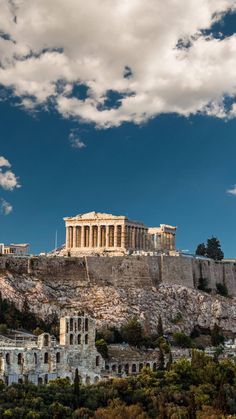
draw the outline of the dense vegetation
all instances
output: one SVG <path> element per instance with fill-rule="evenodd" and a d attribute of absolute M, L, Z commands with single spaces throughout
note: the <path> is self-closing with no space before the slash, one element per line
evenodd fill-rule
<path fill-rule="evenodd" d="M 88 386 L 80 386 L 77 380 L 72 386 L 67 379 L 58 379 L 51 382 L 47 385 L 35 386 L 31 384 L 18 384 L 6 387 L 0 382 L 0 418 L 40 418 L 44 419 L 49 418 L 114 419 L 146 419 L 150 418 L 171 419 L 179 419 L 235 418 L 236 411 L 236 366 L 230 361 L 226 360 L 219 362 L 205 355 L 201 352 L 194 349 L 191 362 L 183 359 L 169 366 L 168 370 L 160 370 L 154 373 L 145 368 L 138 376 L 131 376 L 125 379 L 115 379 Z"/>
<path fill-rule="evenodd" d="M 37 334 L 44 331 L 58 336 L 59 332 L 58 318 L 56 315 L 52 315 L 50 319 L 49 317 L 46 323 L 29 310 L 29 306 L 26 300 L 23 302 L 21 311 L 17 309 L 14 303 L 6 299 L 3 299 L 0 292 L 0 334 L 6 333 L 7 329 L 24 329 L 33 332 Z"/>

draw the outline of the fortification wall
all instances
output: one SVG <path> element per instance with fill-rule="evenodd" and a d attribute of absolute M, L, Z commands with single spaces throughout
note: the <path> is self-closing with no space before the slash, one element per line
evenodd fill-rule
<path fill-rule="evenodd" d="M 7 271 L 13 274 L 17 274 L 19 279 L 22 274 L 33 276 L 43 281 L 56 282 L 64 283 L 68 285 L 72 282 L 78 286 L 87 286 L 90 284 L 97 284 L 100 286 L 112 285 L 116 287 L 123 286 L 133 286 L 146 287 L 157 286 L 161 283 L 172 285 L 182 285 L 191 288 L 197 288 L 200 278 L 204 278 L 208 280 L 208 287 L 214 290 L 218 282 L 226 285 L 230 295 L 236 296 L 236 264 L 229 262 L 215 262 L 211 260 L 197 259 L 189 257 L 163 256 L 128 256 L 106 257 L 33 257 L 29 258 L 0 256 L 0 271 Z"/>

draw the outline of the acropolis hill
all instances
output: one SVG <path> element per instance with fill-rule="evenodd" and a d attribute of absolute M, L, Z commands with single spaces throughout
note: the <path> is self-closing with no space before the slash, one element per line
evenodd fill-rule
<path fill-rule="evenodd" d="M 33 311 L 45 319 L 53 312 L 61 315 L 78 310 L 88 311 L 97 321 L 97 326 L 112 325 L 120 326 L 131 316 L 137 315 L 147 331 L 155 331 L 159 315 L 161 314 L 166 331 L 171 332 L 181 330 L 190 333 L 196 325 L 205 328 L 212 328 L 216 322 L 225 330 L 236 333 L 236 264 L 231 262 L 215 262 L 209 259 L 171 255 L 175 247 L 176 227 L 164 226 L 149 228 L 141 223 L 132 221 L 125 217 L 92 212 L 74 217 L 66 217 L 66 246 L 60 251 L 46 256 L 20 257 L 5 255 L 0 256 L 0 284 L 2 296 L 15 302 L 16 306 L 21 307 L 25 297 Z M 222 297 L 216 293 L 216 286 L 219 282 L 227 287 L 230 298 Z M 211 294 L 198 290 L 201 279 L 207 279 Z"/>
<path fill-rule="evenodd" d="M 231 296 L 236 297 L 236 267 L 234 263 L 219 262 L 183 257 L 163 256 L 75 257 L 43 257 L 21 258 L 2 256 L 0 260 L 0 284 L 2 296 L 14 301 L 18 307 L 22 306 L 23 300 L 27 299 L 32 310 L 46 319 L 50 313 L 56 312 L 61 314 L 78 309 L 84 309 L 90 313 L 96 318 L 98 326 L 106 324 L 119 326 L 131 316 L 138 315 L 147 330 L 155 330 L 159 314 L 161 314 L 166 330 L 170 331 L 183 330 L 190 332 L 196 324 L 202 327 L 212 327 L 215 322 L 219 323 L 222 328 L 236 333 L 236 300 L 214 295 L 215 286 L 217 282 L 225 283 Z M 196 289 L 201 277 L 208 278 L 213 294 L 209 295 Z M 181 312 L 181 322 L 176 323 L 175 319 L 179 316 Z"/>

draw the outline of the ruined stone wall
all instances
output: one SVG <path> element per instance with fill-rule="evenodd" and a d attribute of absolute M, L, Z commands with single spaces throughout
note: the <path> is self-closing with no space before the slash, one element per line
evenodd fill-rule
<path fill-rule="evenodd" d="M 153 286 L 157 286 L 162 283 L 168 285 L 180 285 L 192 288 L 197 288 L 200 278 L 204 278 L 208 280 L 208 286 L 214 290 L 218 282 L 226 285 L 230 295 L 236 296 L 236 264 L 231 262 L 215 262 L 211 260 L 201 259 L 197 259 L 188 257 L 163 256 L 133 256 L 99 257 L 94 256 L 88 257 L 33 257 L 29 258 L 4 256 L 0 257 L 0 272 L 9 272 L 16 275 L 19 281 L 21 275 L 26 275 L 35 277 L 47 283 L 62 283 L 68 286 L 72 285 L 80 287 L 92 285 L 107 286 L 111 285 L 115 287 L 126 286 L 143 288 Z"/>

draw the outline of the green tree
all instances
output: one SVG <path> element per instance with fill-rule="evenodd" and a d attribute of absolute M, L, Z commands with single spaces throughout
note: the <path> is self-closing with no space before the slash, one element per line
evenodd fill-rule
<path fill-rule="evenodd" d="M 163 329 L 163 325 L 161 316 L 159 315 L 158 319 L 157 330 L 158 337 L 162 337 L 164 333 Z"/>
<path fill-rule="evenodd" d="M 225 297 L 228 297 L 228 290 L 226 285 L 225 284 L 217 283 L 216 282 L 216 287 L 218 294 L 219 294 Z"/>
<path fill-rule="evenodd" d="M 195 253 L 196 255 L 201 256 L 206 256 L 206 247 L 204 243 L 200 243 L 197 247 Z"/>
<path fill-rule="evenodd" d="M 131 345 L 138 346 L 142 343 L 143 334 L 141 325 L 138 320 L 136 316 L 132 318 L 121 328 L 121 333 L 123 340 Z"/>
<path fill-rule="evenodd" d="M 164 353 L 161 347 L 159 348 L 158 359 L 158 369 L 162 371 L 164 370 L 165 366 L 165 360 Z"/>
<path fill-rule="evenodd" d="M 224 337 L 221 333 L 220 331 L 220 327 L 215 323 L 213 328 L 211 332 L 211 342 L 213 346 L 219 346 L 220 344 L 224 344 Z"/>
<path fill-rule="evenodd" d="M 215 260 L 221 260 L 224 258 L 224 254 L 222 250 L 221 249 L 220 241 L 215 237 L 213 237 L 207 240 L 206 253 L 207 257 L 208 257 Z"/>
<path fill-rule="evenodd" d="M 173 338 L 174 342 L 175 345 L 178 346 L 185 348 L 191 348 L 193 345 L 192 339 L 184 333 L 182 332 L 177 332 L 173 334 Z"/>
<path fill-rule="evenodd" d="M 7 334 L 8 329 L 6 324 L 0 324 L 0 334 L 4 334 L 3 335 Z"/>
<path fill-rule="evenodd" d="M 107 357 L 108 359 L 108 347 L 106 341 L 104 339 L 100 339 L 95 342 L 97 350 L 102 356 L 102 357 L 106 359 Z"/>

